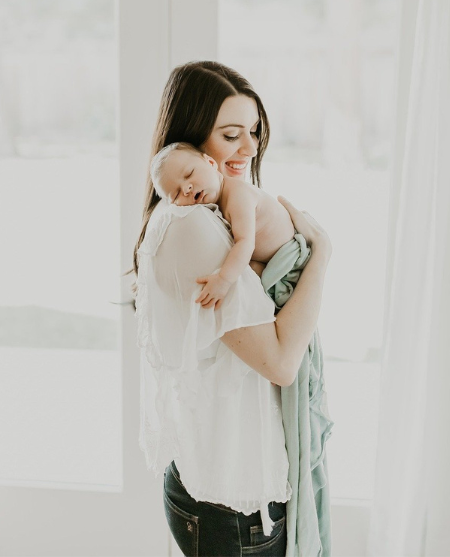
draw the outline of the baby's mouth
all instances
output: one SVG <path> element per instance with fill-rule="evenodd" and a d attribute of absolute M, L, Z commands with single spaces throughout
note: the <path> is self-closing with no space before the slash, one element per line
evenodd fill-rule
<path fill-rule="evenodd" d="M 199 201 L 198 200 L 200 197 L 202 193 L 202 191 L 197 192 L 194 197 L 195 201 Z"/>

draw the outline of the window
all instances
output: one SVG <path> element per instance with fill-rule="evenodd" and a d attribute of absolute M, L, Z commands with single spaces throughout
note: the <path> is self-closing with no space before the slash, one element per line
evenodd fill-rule
<path fill-rule="evenodd" d="M 120 278 L 119 259 L 119 189 L 116 123 L 117 56 L 114 0 L 41 1 L 21 0 L 0 2 L 0 145 L 2 286 L 0 293 L 0 422 L 4 426 L 0 431 L 0 481 L 4 484 L 118 491 L 122 484 L 119 306 L 112 303 L 119 299 Z"/>

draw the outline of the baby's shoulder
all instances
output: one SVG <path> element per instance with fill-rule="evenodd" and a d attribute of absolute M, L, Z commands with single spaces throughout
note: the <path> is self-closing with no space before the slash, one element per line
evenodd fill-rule
<path fill-rule="evenodd" d="M 240 187 L 249 188 L 253 188 L 254 186 L 243 180 L 239 178 L 235 177 L 225 177 L 225 185 L 230 188 L 236 188 Z"/>
<path fill-rule="evenodd" d="M 258 198 L 258 189 L 257 187 L 242 180 L 237 178 L 227 178 L 225 184 L 226 189 L 230 197 L 230 198 L 241 197 L 245 196 L 249 199 L 253 199 L 256 201 Z"/>

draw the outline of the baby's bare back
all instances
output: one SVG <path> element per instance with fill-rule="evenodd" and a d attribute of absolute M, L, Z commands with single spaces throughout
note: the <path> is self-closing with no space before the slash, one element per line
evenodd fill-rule
<path fill-rule="evenodd" d="M 219 204 L 223 216 L 230 222 L 233 228 L 233 219 L 228 209 L 230 196 L 236 196 L 242 202 L 249 197 L 241 196 L 242 188 L 246 188 L 249 195 L 252 200 L 252 205 L 256 207 L 255 212 L 255 249 L 252 256 L 252 259 L 266 264 L 280 247 L 293 238 L 295 230 L 288 212 L 276 199 L 264 191 L 254 186 L 240 180 L 227 178 L 221 200 Z"/>

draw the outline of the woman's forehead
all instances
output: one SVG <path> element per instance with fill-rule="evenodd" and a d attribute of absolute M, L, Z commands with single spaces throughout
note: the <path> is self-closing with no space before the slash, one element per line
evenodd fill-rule
<path fill-rule="evenodd" d="M 230 126 L 246 127 L 250 128 L 254 126 L 259 119 L 259 114 L 256 102 L 253 98 L 242 95 L 234 95 L 226 98 L 220 108 L 215 124 L 215 128 L 218 129 Z"/>

